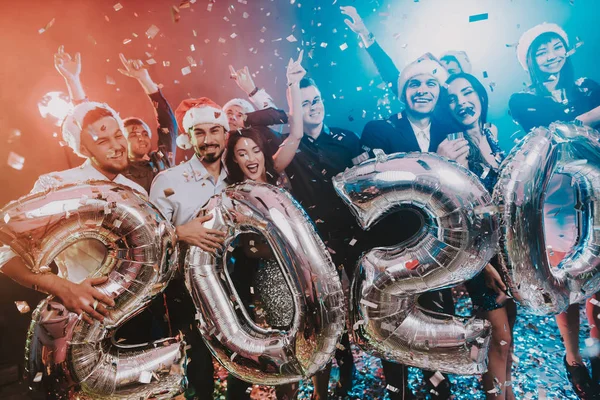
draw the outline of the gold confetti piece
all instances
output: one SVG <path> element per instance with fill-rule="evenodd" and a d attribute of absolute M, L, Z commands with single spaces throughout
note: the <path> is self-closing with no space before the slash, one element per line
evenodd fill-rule
<path fill-rule="evenodd" d="M 26 301 L 15 301 L 15 304 L 18 310 L 21 314 L 24 314 L 30 312 L 30 307 Z"/>
<path fill-rule="evenodd" d="M 323 42 L 320 44 L 320 47 L 325 48 L 329 45 L 327 44 L 329 43 Z"/>
<path fill-rule="evenodd" d="M 233 33 L 229 36 L 233 39 L 235 39 L 237 36 L 237 34 L 235 33 Z"/>
<path fill-rule="evenodd" d="M 10 215 L 7 213 L 6 212 L 3 218 L 4 221 L 7 225 L 10 220 Z"/>
<path fill-rule="evenodd" d="M 209 3 L 207 6 L 207 11 L 211 12 L 212 11 L 213 3 Z"/>
<path fill-rule="evenodd" d="M 131 42 L 132 40 L 129 38 L 127 38 L 123 40 L 123 44 L 127 44 Z"/>
<path fill-rule="evenodd" d="M 43 378 L 43 374 L 42 372 L 38 372 L 37 374 L 36 372 L 35 378 L 34 376 L 33 382 L 37 383 L 41 382 L 42 378 Z"/>
<path fill-rule="evenodd" d="M 55 21 L 55 18 L 53 18 L 50 22 L 49 21 L 45 27 L 38 30 L 39 34 L 41 34 L 48 30 L 51 26 L 52 27 Z"/>
<path fill-rule="evenodd" d="M 195 47 L 194 44 L 191 44 L 190 47 L 190 49 L 192 52 L 195 51 Z"/>
<path fill-rule="evenodd" d="M 15 142 L 21 138 L 21 131 L 17 129 L 13 129 L 9 135 L 9 137 L 7 142 L 10 144 Z"/>
<path fill-rule="evenodd" d="M 262 33 L 266 32 L 267 28 L 264 26 L 263 26 L 260 31 Z"/>
<path fill-rule="evenodd" d="M 345 43 L 344 43 L 338 47 L 343 51 L 345 51 L 348 47 L 349 46 Z"/>
<path fill-rule="evenodd" d="M 196 61 L 190 56 L 187 57 L 188 64 L 192 67 L 196 67 L 197 65 Z"/>
<path fill-rule="evenodd" d="M 110 22 L 110 20 L 108 16 L 106 14 L 104 17 L 107 22 Z"/>
<path fill-rule="evenodd" d="M 297 42 L 297 40 L 293 34 L 286 37 L 286 39 L 287 41 L 293 43 L 293 42 Z"/>
<path fill-rule="evenodd" d="M 178 8 L 174 5 L 173 4 L 170 10 L 171 12 L 172 21 L 175 23 L 179 21 L 180 19 L 180 13 Z"/>
<path fill-rule="evenodd" d="M 225 43 L 226 41 L 227 40 L 221 37 L 218 39 L 219 44 L 220 43 Z"/>
<path fill-rule="evenodd" d="M 165 67 L 169 67 L 170 65 L 170 61 L 163 61 L 163 66 Z"/>
<path fill-rule="evenodd" d="M 153 39 L 158 33 L 159 32 L 159 28 L 154 25 L 151 25 L 145 33 L 148 39 Z"/>
<path fill-rule="evenodd" d="M 156 60 L 152 59 L 154 58 L 149 58 L 151 59 L 146 60 L 146 62 L 148 65 L 152 65 L 156 64 Z"/>
<path fill-rule="evenodd" d="M 116 85 L 116 81 L 111 77 L 107 75 L 106 78 L 106 83 L 110 85 Z"/>
<path fill-rule="evenodd" d="M 197 32 L 194 30 L 192 30 L 193 36 L 196 37 L 197 37 Z"/>
<path fill-rule="evenodd" d="M 190 1 L 188 0 L 182 0 L 180 3 L 179 7 L 180 9 L 183 8 L 190 8 Z"/>
<path fill-rule="evenodd" d="M 187 75 L 191 73 L 191 69 L 188 65 L 187 67 L 185 67 L 181 69 L 182 75 Z"/>
<path fill-rule="evenodd" d="M 354 237 L 349 243 L 350 246 L 354 246 L 357 242 L 357 241 Z"/>
<path fill-rule="evenodd" d="M 25 158 L 16 153 L 11 151 L 8 156 L 7 163 L 9 166 L 17 170 L 22 170 L 24 165 Z"/>
<path fill-rule="evenodd" d="M 244 20 L 245 19 L 249 18 L 249 14 L 246 12 L 244 12 L 242 16 L 243 16 Z"/>
<path fill-rule="evenodd" d="M 122 9 L 124 7 L 120 4 L 122 3 L 116 3 L 113 7 L 115 11 L 118 11 Z"/>

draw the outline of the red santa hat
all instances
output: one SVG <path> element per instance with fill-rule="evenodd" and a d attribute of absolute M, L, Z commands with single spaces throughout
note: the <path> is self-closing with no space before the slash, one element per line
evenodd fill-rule
<path fill-rule="evenodd" d="M 89 112 L 96 109 L 102 109 L 108 111 L 117 122 L 124 136 L 127 137 L 127 131 L 124 126 L 122 121 L 117 112 L 105 103 L 89 101 L 85 101 L 74 107 L 69 113 L 63 122 L 61 128 L 63 139 L 75 153 L 81 157 L 87 158 L 80 152 L 81 140 L 81 135 L 83 128 L 83 121 Z"/>
<path fill-rule="evenodd" d="M 205 97 L 195 99 L 187 99 L 181 102 L 175 111 L 176 118 L 181 131 L 185 133 L 184 135 L 179 135 L 177 139 L 177 146 L 183 149 L 188 149 L 192 147 L 189 138 L 189 134 L 194 126 L 198 124 L 209 123 L 222 126 L 227 131 L 229 131 L 229 126 L 227 118 L 220 106 L 210 99 Z"/>

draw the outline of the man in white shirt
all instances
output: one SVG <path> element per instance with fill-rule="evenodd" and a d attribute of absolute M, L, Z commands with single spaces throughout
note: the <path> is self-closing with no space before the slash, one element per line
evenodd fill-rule
<path fill-rule="evenodd" d="M 75 107 L 65 120 L 62 126 L 63 138 L 76 154 L 86 159 L 83 165 L 69 170 L 55 172 L 40 176 L 34 185 L 32 193 L 51 189 L 60 185 L 72 183 L 80 183 L 90 180 L 101 180 L 110 181 L 127 186 L 146 195 L 145 191 L 141 186 L 121 175 L 128 167 L 126 131 L 118 114 L 106 104 L 94 102 L 85 102 Z M 0 271 L 23 286 L 54 295 L 71 311 L 81 315 L 86 322 L 93 323 L 92 318 L 102 321 L 107 312 L 106 306 L 113 306 L 114 302 L 111 298 L 93 287 L 105 282 L 107 278 L 89 278 L 80 283 L 71 282 L 54 274 L 36 274 L 30 271 L 20 257 L 5 247 L 1 249 L 0 259 L 9 261 L 0 267 Z"/>
<path fill-rule="evenodd" d="M 227 133 L 229 129 L 227 116 L 217 104 L 206 98 L 184 100 L 175 111 L 180 129 L 184 132 L 178 139 L 178 146 L 185 148 L 193 147 L 195 154 L 190 160 L 158 174 L 151 185 L 150 199 L 175 226 L 179 242 L 199 247 L 208 252 L 214 252 L 223 245 L 225 233 L 206 228 L 202 225 L 212 217 L 196 217 L 199 211 L 213 195 L 220 193 L 226 186 L 225 179 L 227 175 L 221 160 L 225 147 Z M 186 395 L 201 399 L 209 399 L 213 397 L 214 386 L 212 356 L 203 341 L 195 322 L 196 309 L 185 287 L 183 280 L 175 278 L 165 290 L 173 331 L 181 330 L 185 335 L 186 341 L 190 346 L 187 356 L 191 359 L 186 372 L 190 386 Z M 228 383 L 228 393 L 233 390 Z"/>

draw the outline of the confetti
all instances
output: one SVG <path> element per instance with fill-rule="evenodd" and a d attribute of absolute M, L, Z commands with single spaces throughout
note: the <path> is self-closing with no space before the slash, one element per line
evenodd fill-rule
<path fill-rule="evenodd" d="M 181 69 L 182 75 L 187 75 L 191 73 L 191 69 L 188 65 L 187 67 L 185 67 Z"/>
<path fill-rule="evenodd" d="M 9 135 L 8 142 L 7 140 L 8 144 L 9 144 L 13 143 L 17 141 L 21 138 L 21 131 L 17 129 L 13 129 Z"/>
<path fill-rule="evenodd" d="M 18 310 L 21 314 L 24 314 L 30 312 L 30 307 L 26 301 L 15 301 L 15 304 Z"/>
<path fill-rule="evenodd" d="M 482 14 L 478 14 L 469 16 L 469 22 L 476 22 L 486 20 L 488 19 L 488 13 L 484 13 Z"/>
<path fill-rule="evenodd" d="M 148 65 L 153 65 L 157 63 L 155 59 L 151 58 L 149 59 L 147 59 L 146 62 Z"/>
<path fill-rule="evenodd" d="M 113 5 L 114 10 L 117 11 L 121 10 L 124 7 L 120 4 L 122 3 L 115 3 L 117 4 Z"/>
<path fill-rule="evenodd" d="M 9 166 L 17 170 L 22 170 L 24 165 L 25 158 L 16 153 L 11 151 L 8 156 L 7 163 Z"/>
<path fill-rule="evenodd" d="M 150 383 L 152 379 L 152 373 L 149 371 L 142 371 L 138 379 L 138 382 L 146 384 Z"/>
<path fill-rule="evenodd" d="M 349 46 L 345 43 L 343 43 L 343 44 L 339 46 L 340 50 L 345 51 L 348 47 Z"/>
<path fill-rule="evenodd" d="M 180 19 L 180 13 L 178 8 L 174 5 L 172 5 L 170 10 L 171 12 L 172 21 L 175 23 L 179 21 Z"/>
<path fill-rule="evenodd" d="M 129 38 L 127 38 L 123 40 L 123 44 L 127 44 L 131 42 L 132 40 Z"/>
<path fill-rule="evenodd" d="M 151 25 L 147 30 L 145 33 L 147 38 L 149 39 L 153 39 L 158 33 L 159 32 L 159 28 L 154 25 Z"/>
<path fill-rule="evenodd" d="M 55 21 L 55 18 L 54 18 L 50 21 L 49 21 L 45 27 L 38 30 L 39 34 L 41 34 L 48 30 L 51 26 L 52 27 Z"/>
<path fill-rule="evenodd" d="M 107 75 L 106 78 L 106 83 L 110 85 L 116 85 L 116 81 L 111 77 Z"/>
<path fill-rule="evenodd" d="M 287 41 L 293 43 L 293 42 L 297 42 L 297 40 L 293 34 L 286 37 L 286 39 Z"/>
<path fill-rule="evenodd" d="M 229 36 L 233 39 L 235 39 L 237 36 L 237 34 L 235 33 L 233 33 Z"/>
<path fill-rule="evenodd" d="M 194 44 L 192 44 L 190 45 L 190 49 L 193 53 L 195 51 L 195 47 Z"/>
<path fill-rule="evenodd" d="M 42 372 L 38 372 L 33 379 L 33 382 L 37 383 L 41 382 L 42 378 L 43 378 L 43 374 Z"/>

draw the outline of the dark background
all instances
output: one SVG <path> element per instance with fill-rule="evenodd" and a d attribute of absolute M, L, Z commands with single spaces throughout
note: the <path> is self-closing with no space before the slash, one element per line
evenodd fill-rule
<path fill-rule="evenodd" d="M 114 11 L 115 0 L 77 0 L 2 1 L 0 16 L 2 60 L 0 72 L 0 205 L 28 193 L 39 174 L 76 166 L 83 161 L 59 145 L 60 132 L 50 119 L 41 118 L 37 105 L 47 91 L 65 91 L 63 80 L 53 67 L 53 54 L 62 43 L 68 52 L 81 51 L 83 60 L 82 79 L 89 98 L 107 102 L 125 117 L 135 115 L 152 122 L 152 109 L 137 81 L 120 75 L 118 53 L 123 52 L 128 57 L 157 60 L 149 69 L 155 81 L 164 85 L 163 92 L 174 107 L 185 97 L 208 96 L 220 104 L 243 94 L 229 78 L 228 64 L 240 68 L 247 64 L 256 75 L 255 84 L 266 89 L 281 107 L 285 109 L 285 64 L 301 48 L 305 49 L 305 67 L 321 88 L 327 109 L 327 123 L 360 132 L 368 120 L 400 111 L 396 101 L 386 104 L 386 92 L 372 64 L 353 33 L 348 30 L 339 11 L 339 5 L 355 5 L 369 27 L 400 68 L 428 50 L 438 56 L 445 50 L 467 50 L 474 67 L 474 74 L 495 90 L 490 94 L 490 120 L 499 127 L 501 145 L 509 151 L 518 128 L 508 114 L 507 104 L 510 94 L 520 90 L 528 79 L 516 59 L 513 45 L 527 28 L 545 21 L 556 22 L 564 27 L 573 43 L 578 38 L 585 43 L 573 57 L 577 75 L 599 79 L 600 30 L 597 25 L 600 3 L 596 0 L 475 0 L 303 1 L 235 0 L 210 2 L 201 0 L 179 10 L 180 21 L 173 23 L 171 7 L 181 5 L 176 1 L 142 0 L 121 0 L 122 10 Z M 15 300 L 27 300 L 33 309 L 41 297 L 0 275 L 0 364 L 22 364 L 24 340 L 31 313 L 19 314 L 14 304 Z M 25 158 L 23 170 L 12 169 L 6 161 L 11 151 Z M 192 56 L 198 65 L 184 77 L 180 70 L 188 65 L 187 56 Z M 146 39 L 145 32 L 153 23 L 161 30 L 154 39 Z M 488 20 L 469 23 L 469 15 L 488 13 Z M 37 33 L 54 18 L 55 22 L 46 32 Z M 107 84 L 107 75 L 115 81 L 115 85 Z M 285 40 L 292 33 L 297 42 Z M 14 130 L 20 130 L 21 136 L 15 139 Z M 346 42 L 347 50 L 339 49 Z"/>

